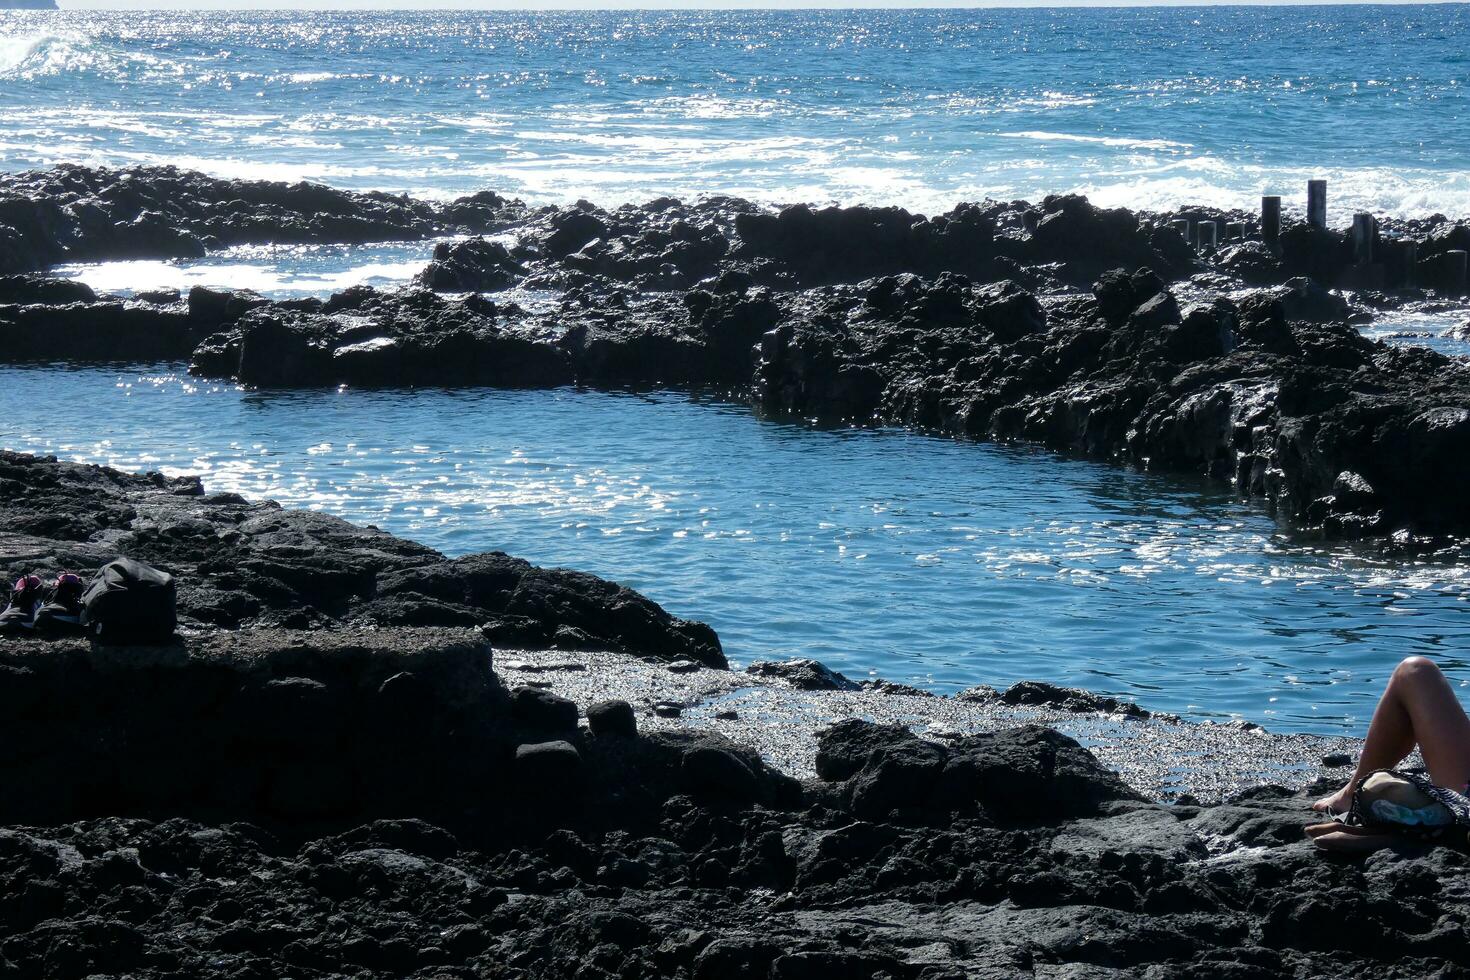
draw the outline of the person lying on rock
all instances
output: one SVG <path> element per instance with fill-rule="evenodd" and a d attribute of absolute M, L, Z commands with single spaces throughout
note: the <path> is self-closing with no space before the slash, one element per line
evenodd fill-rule
<path fill-rule="evenodd" d="M 1432 785 L 1464 794 L 1470 791 L 1470 720 L 1447 679 L 1434 662 L 1418 655 L 1405 660 L 1397 666 L 1376 708 L 1353 776 L 1341 790 L 1314 803 L 1314 810 L 1335 815 L 1345 813 L 1352 807 L 1354 792 L 1361 782 L 1376 772 L 1392 769 L 1418 746 Z M 1310 836 L 1332 831 L 1330 824 L 1307 829 Z"/>

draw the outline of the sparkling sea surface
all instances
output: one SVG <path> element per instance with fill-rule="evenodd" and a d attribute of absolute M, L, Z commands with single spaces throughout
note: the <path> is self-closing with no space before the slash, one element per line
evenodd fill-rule
<path fill-rule="evenodd" d="M 1298 201 L 1308 175 L 1329 178 L 1331 222 L 1346 226 L 1353 211 L 1470 215 L 1470 6 L 1447 5 L 1086 9 L 543 12 L 0 12 L 0 169 L 17 170 L 67 161 L 114 164 L 171 163 L 215 173 L 452 196 L 489 188 L 541 203 L 587 198 L 607 205 L 673 195 L 738 194 L 766 201 L 898 204 L 932 213 L 969 199 L 1028 197 L 1079 189 L 1101 204 L 1148 208 L 1189 203 L 1252 207 L 1264 191 Z"/>

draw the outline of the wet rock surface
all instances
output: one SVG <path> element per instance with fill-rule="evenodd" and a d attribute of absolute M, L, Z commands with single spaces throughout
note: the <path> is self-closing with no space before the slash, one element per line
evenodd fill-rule
<path fill-rule="evenodd" d="M 4 454 L 0 550 L 6 568 L 88 567 L 105 552 L 126 551 L 177 571 L 185 631 L 166 647 L 94 647 L 82 639 L 6 638 L 0 650 L 0 732 L 8 749 L 0 759 L 0 976 L 263 977 L 874 977 L 1199 976 L 1204 977 L 1461 976 L 1470 965 L 1465 856 L 1445 848 L 1390 850 L 1358 863 L 1323 859 L 1300 838 L 1309 794 L 1268 785 L 1209 806 L 1153 804 L 1073 738 L 1037 724 L 919 737 L 906 725 L 842 719 L 816 732 L 812 771 L 799 780 L 697 718 L 699 704 L 671 719 L 570 694 L 646 682 L 662 704 L 681 689 L 758 686 L 791 698 L 897 699 L 978 709 L 978 702 L 867 690 L 798 690 L 789 679 L 708 669 L 674 674 L 647 648 L 621 654 L 559 650 L 495 655 L 478 626 L 366 625 L 396 601 L 493 617 L 484 597 L 537 571 L 494 555 L 454 564 L 414 544 L 328 519 L 206 493 L 197 481 L 143 477 Z M 622 594 L 595 578 L 543 573 L 615 622 Z M 549 614 L 573 608 L 570 598 L 537 606 L 544 628 L 615 631 L 584 616 L 575 627 Z M 1108 723 L 1146 729 L 1160 721 L 1118 716 Z"/>

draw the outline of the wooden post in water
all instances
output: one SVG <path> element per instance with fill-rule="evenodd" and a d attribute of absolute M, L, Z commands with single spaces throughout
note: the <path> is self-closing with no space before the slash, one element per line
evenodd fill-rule
<path fill-rule="evenodd" d="M 1274 249 L 1278 244 L 1281 227 L 1281 197 L 1273 195 L 1262 196 L 1261 211 L 1261 237 L 1263 242 Z"/>
<path fill-rule="evenodd" d="M 1374 262 L 1374 248 L 1376 233 L 1376 221 L 1370 213 L 1356 213 L 1353 218 L 1352 235 L 1355 262 L 1361 266 Z"/>
<path fill-rule="evenodd" d="M 1226 240 L 1232 242 L 1241 241 L 1245 239 L 1246 235 L 1246 224 L 1243 222 L 1229 222 L 1226 228 Z"/>
<path fill-rule="evenodd" d="M 1309 224 L 1322 228 L 1327 228 L 1327 183 L 1325 179 L 1315 179 L 1307 181 L 1307 219 Z"/>
<path fill-rule="evenodd" d="M 1201 251 L 1213 251 L 1218 243 L 1218 223 L 1212 219 L 1198 222 L 1198 246 Z"/>
<path fill-rule="evenodd" d="M 1454 291 L 1463 293 L 1470 284 L 1470 252 L 1463 250 L 1450 250 L 1445 253 L 1446 269 L 1447 274 L 1446 281 L 1449 288 Z"/>
<path fill-rule="evenodd" d="M 1038 216 L 1036 212 L 1028 210 L 1022 213 L 1022 225 L 1024 230 L 1028 232 L 1034 232 L 1038 224 Z"/>
<path fill-rule="evenodd" d="M 1190 223 L 1188 219 L 1181 218 L 1170 220 L 1170 226 L 1187 242 L 1191 242 L 1190 229 Z"/>
<path fill-rule="evenodd" d="M 1415 282 L 1417 271 L 1418 257 L 1417 253 L 1418 243 L 1412 240 L 1404 240 L 1399 243 L 1399 253 L 1402 264 L 1402 286 L 1411 287 Z"/>

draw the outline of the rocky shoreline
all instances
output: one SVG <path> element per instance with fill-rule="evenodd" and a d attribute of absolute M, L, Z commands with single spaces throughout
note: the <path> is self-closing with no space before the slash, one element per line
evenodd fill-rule
<path fill-rule="evenodd" d="M 729 671 L 712 630 L 668 616 L 648 599 L 589 575 L 537 568 L 498 554 L 448 559 L 418 545 L 331 518 L 210 493 L 200 483 L 0 453 L 0 570 L 89 569 L 123 551 L 179 574 L 181 635 L 170 647 L 104 648 L 70 638 L 3 640 L 0 681 L 0 977 L 381 977 L 992 978 L 1470 976 L 1470 900 L 1463 853 L 1406 846 L 1356 863 L 1321 856 L 1301 837 L 1318 753 L 1347 746 L 1155 718 L 1128 704 L 1035 683 L 947 699 L 880 682 L 859 685 L 809 662 Z M 1225 777 L 1185 797 L 1167 770 L 1193 768 L 1192 752 Z M 1252 785 L 1270 761 L 1287 785 Z M 1096 747 L 1095 754 L 1040 721 L 1069 729 Z"/>
<path fill-rule="evenodd" d="M 418 977 L 948 980 L 954 978 L 1470 976 L 1470 861 L 1457 850 L 1406 845 L 1355 863 L 1321 856 L 1301 837 L 1310 799 L 1344 776 L 1356 743 L 1180 722 L 1110 698 L 1033 682 L 942 697 L 878 680 L 859 684 L 808 661 L 731 670 L 716 633 L 608 580 L 491 553 L 452 558 L 372 528 L 209 490 L 197 479 L 132 474 L 0 451 L 0 572 L 88 571 L 123 553 L 176 574 L 181 634 L 167 647 L 104 648 L 73 638 L 0 637 L 0 978 Z M 1391 538 L 1390 548 L 1425 549 L 1470 531 L 1470 383 L 1457 359 L 1365 340 L 1354 326 L 1376 311 L 1463 305 L 1443 257 L 1470 241 L 1470 226 L 1445 220 L 1385 226 L 1376 268 L 1358 265 L 1345 234 L 1290 224 L 1276 250 L 1254 241 L 1250 215 L 1103 211 L 1076 197 L 964 206 L 934 218 L 881 208 L 767 210 L 735 199 L 534 209 L 488 192 L 445 204 L 301 185 L 224 181 L 176 170 L 63 168 L 0 177 L 0 360 L 188 361 L 194 374 L 258 385 L 676 386 L 718 388 L 763 410 L 838 424 L 894 423 L 974 438 L 1023 439 L 1144 468 L 1202 472 L 1274 503 L 1285 520 L 1334 536 Z M 211 289 L 107 297 L 44 271 L 58 262 L 194 258 L 235 244 L 442 240 L 413 287 L 287 302 Z M 1177 220 L 1245 223 L 1247 240 L 1197 251 L 1174 228 Z"/>
<path fill-rule="evenodd" d="M 1423 550 L 1470 531 L 1470 505 L 1460 489 L 1470 477 L 1470 380 L 1455 357 L 1365 340 L 1355 326 L 1384 309 L 1464 309 L 1464 288 L 1445 279 L 1444 257 L 1470 243 L 1470 225 L 1447 220 L 1385 223 L 1372 268 L 1355 262 L 1350 235 L 1304 224 L 1287 225 L 1274 249 L 1256 240 L 1253 217 L 1191 209 L 1166 216 L 1096 208 L 1080 197 L 970 205 L 930 218 L 893 208 L 766 209 L 725 197 L 688 205 L 669 199 L 607 211 L 588 205 L 534 208 L 486 192 L 445 205 L 299 185 L 223 181 L 169 169 L 103 170 L 65 167 L 0 178 L 0 272 L 0 347 L 3 360 L 189 361 L 194 374 L 258 385 L 714 386 L 763 410 L 840 424 L 897 424 L 972 438 L 1020 439 L 1151 469 L 1203 473 L 1272 503 L 1286 521 L 1333 537 L 1393 538 L 1395 546 Z M 239 242 L 351 242 L 486 234 L 441 243 L 414 286 L 390 293 L 356 286 L 325 299 L 272 302 L 250 293 L 196 290 L 111 297 L 37 271 L 56 261 L 146 256 L 184 259 Z M 1200 252 L 1172 224 L 1205 220 L 1242 226 L 1247 239 Z M 1328 289 L 1365 280 L 1384 288 L 1344 296 Z"/>

